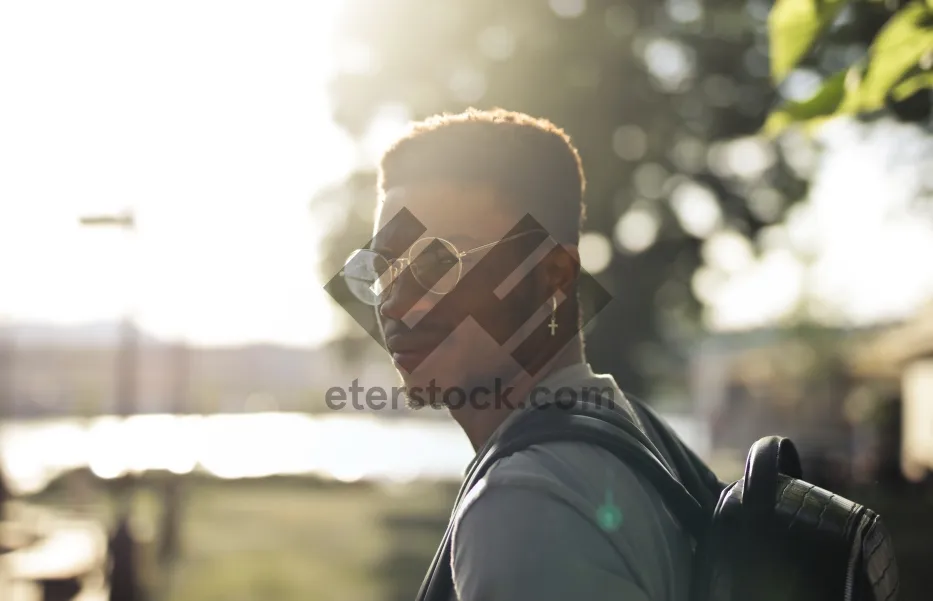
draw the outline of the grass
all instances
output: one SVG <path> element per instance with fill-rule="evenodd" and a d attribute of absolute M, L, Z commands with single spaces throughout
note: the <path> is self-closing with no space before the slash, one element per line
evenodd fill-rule
<path fill-rule="evenodd" d="M 250 488 L 226 486 L 204 491 L 192 497 L 184 534 L 184 562 L 178 562 L 169 599 L 231 600 L 311 598 L 318 599 L 378 599 L 378 583 L 368 576 L 369 568 L 384 550 L 384 538 L 379 530 L 378 506 L 373 495 L 360 494 L 359 490 L 325 490 L 304 494 L 296 490 L 284 490 L 280 487 Z"/>
<path fill-rule="evenodd" d="M 159 566 L 155 558 L 159 512 L 158 496 L 143 482 L 136 499 L 134 530 L 142 544 L 142 569 L 151 601 L 298 601 L 382 601 L 413 598 L 445 527 L 455 492 L 449 486 L 418 484 L 390 487 L 360 484 L 329 485 L 305 480 L 273 478 L 256 481 L 221 481 L 189 477 L 186 484 L 179 554 L 168 566 Z M 93 513 L 109 524 L 114 514 L 111 495 L 100 494 L 80 511 Z M 63 487 L 34 500 L 41 505 L 73 508 Z"/>

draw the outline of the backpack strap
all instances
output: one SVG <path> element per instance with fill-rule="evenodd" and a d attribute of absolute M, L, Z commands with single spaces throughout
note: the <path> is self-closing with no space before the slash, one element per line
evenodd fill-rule
<path fill-rule="evenodd" d="M 472 466 L 460 490 L 450 522 L 417 597 L 417 601 L 448 601 L 453 586 L 451 568 L 452 535 L 457 511 L 466 493 L 485 475 L 495 462 L 534 445 L 552 442 L 583 442 L 599 446 L 611 452 L 621 461 L 647 479 L 663 497 L 668 508 L 685 529 L 698 541 L 705 537 L 709 513 L 673 474 L 671 469 L 659 451 L 636 425 L 614 411 L 583 402 L 569 408 L 545 405 L 522 416 L 497 439 L 485 448 L 479 460 Z"/>
<path fill-rule="evenodd" d="M 625 393 L 650 436 L 658 442 L 658 446 L 675 469 L 675 473 L 686 488 L 708 512 L 712 512 L 716 505 L 720 495 L 726 486 L 694 451 L 682 441 L 665 420 L 651 407 L 639 399 L 629 394 Z"/>

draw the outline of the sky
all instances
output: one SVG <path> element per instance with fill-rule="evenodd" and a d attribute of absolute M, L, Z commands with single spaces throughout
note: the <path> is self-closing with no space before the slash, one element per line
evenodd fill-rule
<path fill-rule="evenodd" d="M 0 166 L 0 316 L 71 323 L 113 318 L 129 308 L 144 327 L 157 333 L 207 343 L 265 340 L 309 345 L 328 337 L 334 311 L 318 280 L 315 258 L 320 229 L 308 213 L 309 198 L 323 184 L 340 179 L 353 164 L 353 148 L 331 120 L 325 85 L 332 65 L 328 53 L 335 16 L 334 2 L 255 2 L 221 1 L 139 3 L 90 1 L 4 3 L 0 9 Z M 80 228 L 78 216 L 126 210 L 135 211 L 139 227 L 132 237 L 117 229 Z"/>
<path fill-rule="evenodd" d="M 314 346 L 332 336 L 336 314 L 317 271 L 318 243 L 323 227 L 308 210 L 310 197 L 323 186 L 340 180 L 361 158 L 353 144 L 333 122 L 325 85 L 336 66 L 331 53 L 338 2 L 259 2 L 222 1 L 136 3 L 89 0 L 81 2 L 29 2 L 0 4 L 0 260 L 0 319 L 78 323 L 116 318 L 127 310 L 150 332 L 199 344 L 264 342 Z M 933 262 L 917 258 L 933 256 L 931 224 L 902 210 L 923 176 L 923 156 L 933 156 L 929 141 L 911 128 L 887 126 L 870 135 L 841 123 L 825 136 L 828 146 L 810 198 L 785 227 L 770 232 L 775 246 L 760 262 L 734 237 L 719 235 L 706 246 L 711 267 L 698 274 L 696 286 L 710 304 L 709 324 L 724 329 L 765 325 L 788 310 L 805 287 L 853 319 L 867 321 L 907 315 L 933 295 Z M 137 216 L 136 232 L 79 226 L 79 216 L 129 210 Z M 808 275 L 790 251 L 796 246 L 819 248 L 820 259 Z M 889 164 L 896 152 L 912 154 L 905 167 Z M 589 246 L 597 264 L 608 249 L 599 243 Z M 392 135 L 392 124 L 382 124 L 382 136 Z"/>

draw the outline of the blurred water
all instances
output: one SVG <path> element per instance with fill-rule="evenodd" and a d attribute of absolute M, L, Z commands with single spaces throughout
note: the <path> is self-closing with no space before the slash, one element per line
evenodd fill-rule
<path fill-rule="evenodd" d="M 87 467 L 101 478 L 114 478 L 129 472 L 164 469 L 181 475 L 201 469 L 219 478 L 240 478 L 287 474 L 310 474 L 348 481 L 364 479 L 406 481 L 421 478 L 459 478 L 473 454 L 469 443 L 456 424 L 415 419 L 388 419 L 365 416 L 315 416 L 287 413 L 258 413 L 200 416 L 140 415 L 127 418 L 103 417 L 86 420 L 72 419 L 9 421 L 0 426 L 0 461 L 11 488 L 22 495 L 38 491 L 66 470 Z"/>
<path fill-rule="evenodd" d="M 344 416 L 320 416 L 279 412 L 201 416 L 141 415 L 123 418 L 109 416 L 87 419 L 14 420 L 0 424 L 0 461 L 11 489 L 22 495 L 40 491 L 64 471 L 87 467 L 100 478 L 115 478 L 130 472 L 165 470 L 182 475 L 197 470 L 227 479 L 285 475 L 314 475 L 349 482 L 360 480 L 382 480 L 404 482 L 419 479 L 460 479 L 474 451 L 455 422 L 409 418 L 388 419 L 364 415 Z M 670 416 L 672 426 L 694 446 L 702 442 L 689 418 Z"/>

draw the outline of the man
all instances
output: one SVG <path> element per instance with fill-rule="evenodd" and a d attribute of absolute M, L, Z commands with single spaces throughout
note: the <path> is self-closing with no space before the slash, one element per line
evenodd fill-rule
<path fill-rule="evenodd" d="M 405 383 L 412 406 L 446 405 L 477 452 L 493 440 L 523 412 L 544 401 L 597 397 L 641 424 L 612 377 L 594 374 L 585 359 L 576 286 L 579 273 L 578 244 L 582 220 L 585 180 L 580 158 L 567 136 L 550 122 L 511 112 L 469 110 L 462 114 L 438 116 L 417 124 L 385 153 L 380 164 L 380 196 L 373 242 L 350 257 L 343 273 L 350 288 L 360 298 L 376 307 L 387 347 Z M 603 449 L 580 443 L 553 443 L 533 447 L 497 462 L 456 511 L 451 558 L 455 597 L 462 601 L 567 600 L 679 601 L 687 598 L 692 551 L 691 540 L 665 507 L 659 494 L 639 475 Z"/>

